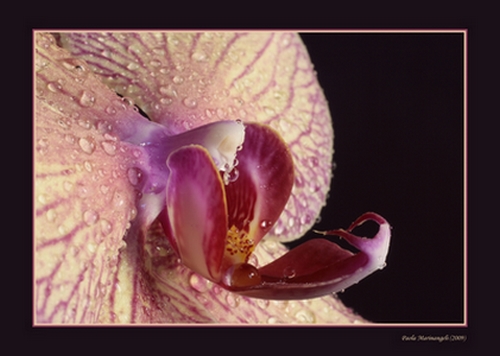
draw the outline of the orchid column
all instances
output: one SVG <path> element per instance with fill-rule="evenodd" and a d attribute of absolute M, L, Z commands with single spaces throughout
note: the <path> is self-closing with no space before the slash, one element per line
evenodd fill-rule
<path fill-rule="evenodd" d="M 260 323 L 271 322 L 350 322 L 363 320 L 350 313 L 331 295 L 307 301 L 271 301 L 267 299 L 303 299 L 329 294 L 356 282 L 382 265 L 388 248 L 389 225 L 376 214 L 365 215 L 355 225 L 372 218 L 382 226 L 374 239 L 360 239 L 346 230 L 335 231 L 361 250 L 354 257 L 325 240 L 289 254 L 279 242 L 294 240 L 310 229 L 325 202 L 331 178 L 333 135 L 328 107 L 303 44 L 297 34 L 283 33 L 72 33 L 59 36 L 36 34 L 35 244 L 36 302 L 37 322 L 93 323 L 226 322 Z M 325 250 L 320 263 L 312 263 L 313 257 Z M 137 106 L 147 115 L 149 121 L 138 112 Z M 262 298 L 252 299 L 238 294 Z"/>

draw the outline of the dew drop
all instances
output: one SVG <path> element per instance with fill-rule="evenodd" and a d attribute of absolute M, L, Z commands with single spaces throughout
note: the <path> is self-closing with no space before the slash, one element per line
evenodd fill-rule
<path fill-rule="evenodd" d="M 226 297 L 226 301 L 229 306 L 234 308 L 238 306 L 239 304 L 239 297 L 234 295 L 235 294 L 229 293 Z"/>
<path fill-rule="evenodd" d="M 43 205 L 45 205 L 47 203 L 47 199 L 45 195 L 41 194 L 38 197 L 38 201 Z"/>
<path fill-rule="evenodd" d="M 276 241 L 272 239 L 265 239 L 263 242 L 263 246 L 266 251 L 270 253 L 273 253 L 277 251 L 279 246 L 277 241 Z"/>
<path fill-rule="evenodd" d="M 271 227 L 272 225 L 272 221 L 268 220 L 262 220 L 260 224 L 260 227 L 263 229 L 267 229 Z"/>
<path fill-rule="evenodd" d="M 70 122 L 63 119 L 59 119 L 58 121 L 58 125 L 62 128 L 64 129 L 68 129 L 70 126 L 71 125 Z"/>
<path fill-rule="evenodd" d="M 90 129 L 92 125 L 91 124 L 89 120 L 81 119 L 79 120 L 78 121 L 78 125 L 83 128 L 86 129 Z"/>
<path fill-rule="evenodd" d="M 83 91 L 80 97 L 80 98 L 79 102 L 82 107 L 90 107 L 94 105 L 95 103 L 95 96 L 87 91 Z"/>
<path fill-rule="evenodd" d="M 133 208 L 129 211 L 128 221 L 129 220 L 133 220 L 137 215 L 137 209 Z"/>
<path fill-rule="evenodd" d="M 224 283 L 229 286 L 238 288 L 243 287 L 248 287 L 257 285 L 261 283 L 261 277 L 256 267 L 246 263 L 242 263 L 231 266 L 226 272 L 224 278 Z"/>
<path fill-rule="evenodd" d="M 257 304 L 260 308 L 264 309 L 268 307 L 269 307 L 270 303 L 270 301 L 266 299 L 257 299 Z"/>
<path fill-rule="evenodd" d="M 106 113 L 107 113 L 111 115 L 115 115 L 117 111 L 116 110 L 113 106 L 109 106 L 105 109 Z"/>
<path fill-rule="evenodd" d="M 57 92 L 61 90 L 62 88 L 62 86 L 58 83 L 51 82 L 47 84 L 47 88 L 51 91 L 53 92 Z"/>
<path fill-rule="evenodd" d="M 225 185 L 229 185 L 227 184 L 234 182 L 238 179 L 239 175 L 239 171 L 237 168 L 233 168 L 232 170 L 224 172 L 223 178 Z"/>
<path fill-rule="evenodd" d="M 96 244 L 91 242 L 92 243 L 88 243 L 87 246 L 87 250 L 88 248 L 89 252 L 94 253 L 96 251 L 97 247 L 97 245 Z"/>
<path fill-rule="evenodd" d="M 49 222 L 54 222 L 57 216 L 56 212 L 52 209 L 49 209 L 46 214 L 46 217 Z"/>
<path fill-rule="evenodd" d="M 172 79 L 173 83 L 178 84 L 180 84 L 184 82 L 184 78 L 180 76 L 174 76 Z"/>
<path fill-rule="evenodd" d="M 149 62 L 150 65 L 154 67 L 159 67 L 161 64 L 162 63 L 158 60 L 153 60 Z"/>
<path fill-rule="evenodd" d="M 274 231 L 275 236 L 276 235 L 281 235 L 283 233 L 284 229 L 284 224 L 280 221 L 279 220 L 275 226 Z"/>
<path fill-rule="evenodd" d="M 80 138 L 79 143 L 80 148 L 86 153 L 88 154 L 92 154 L 94 152 L 95 148 L 95 144 L 93 139 L 89 137 L 85 138 Z"/>
<path fill-rule="evenodd" d="M 65 141 L 71 144 L 74 144 L 76 140 L 75 138 L 76 137 L 70 134 L 66 134 L 68 135 L 65 135 Z"/>
<path fill-rule="evenodd" d="M 209 118 L 211 118 L 214 114 L 213 115 L 213 110 L 207 109 L 205 111 L 205 115 Z"/>
<path fill-rule="evenodd" d="M 64 189 L 68 192 L 70 192 L 71 191 L 73 187 L 73 183 L 68 181 L 65 181 L 63 184 Z"/>
<path fill-rule="evenodd" d="M 103 149 L 108 155 L 113 156 L 115 155 L 116 151 L 116 146 L 114 142 L 110 141 L 103 141 L 102 144 Z"/>
<path fill-rule="evenodd" d="M 202 293 L 208 290 L 208 281 L 204 278 L 194 273 L 190 276 L 189 282 L 191 287 L 195 290 L 201 293 Z"/>
<path fill-rule="evenodd" d="M 105 236 L 110 234 L 112 230 L 112 226 L 110 222 L 104 219 L 100 221 L 100 225 L 102 234 L 105 235 Z"/>
<path fill-rule="evenodd" d="M 123 195 L 120 191 L 115 191 L 114 195 L 113 196 L 113 200 L 115 207 L 120 207 L 124 205 L 125 203 L 125 199 Z"/>
<path fill-rule="evenodd" d="M 92 172 L 92 165 L 89 161 L 85 161 L 84 163 L 84 167 L 88 172 Z"/>
<path fill-rule="evenodd" d="M 278 323 L 278 319 L 276 317 L 272 316 L 273 317 L 269 317 L 266 322 L 269 324 L 274 324 Z"/>
<path fill-rule="evenodd" d="M 311 223 L 312 219 L 310 214 L 306 214 L 302 215 L 300 219 L 300 223 L 303 225 Z"/>
<path fill-rule="evenodd" d="M 196 100 L 192 98 L 186 97 L 183 101 L 183 103 L 186 107 L 191 108 L 195 108 L 197 106 L 197 102 Z"/>
<path fill-rule="evenodd" d="M 84 222 L 89 226 L 95 224 L 99 218 L 99 216 L 97 212 L 93 210 L 88 210 L 84 212 L 83 217 Z"/>
<path fill-rule="evenodd" d="M 225 110 L 221 108 L 218 108 L 216 111 L 217 116 L 221 119 L 225 119 L 227 116 L 227 114 Z"/>
<path fill-rule="evenodd" d="M 303 310 L 299 310 L 295 315 L 295 316 L 300 323 L 315 323 L 316 319 L 316 318 L 313 312 L 312 311 L 301 309 Z"/>
<path fill-rule="evenodd" d="M 86 75 L 87 74 L 87 70 L 85 66 L 83 65 L 83 61 L 73 58 L 64 58 L 61 63 L 67 69 L 71 71 L 75 74 L 81 77 Z"/>
<path fill-rule="evenodd" d="M 130 62 L 127 66 L 127 69 L 131 70 L 132 71 L 133 71 L 139 68 L 139 65 L 138 64 L 134 62 Z"/>
<path fill-rule="evenodd" d="M 309 156 L 309 160 L 311 167 L 317 167 L 319 163 L 319 159 L 315 156 L 311 156 L 310 158 Z"/>
<path fill-rule="evenodd" d="M 258 257 L 254 254 L 252 254 L 249 258 L 248 262 L 249 264 L 254 266 L 257 267 L 259 266 L 259 262 Z"/>
<path fill-rule="evenodd" d="M 288 266 L 284 268 L 283 273 L 283 277 L 285 277 L 287 279 L 291 279 L 295 277 L 296 276 L 296 272 L 294 268 L 290 266 Z"/>
<path fill-rule="evenodd" d="M 194 52 L 191 56 L 192 59 L 199 62 L 205 61 L 207 58 L 206 54 L 202 52 L 196 51 L 198 52 Z"/>
<path fill-rule="evenodd" d="M 133 185 L 137 185 L 139 182 L 142 176 L 142 173 L 140 169 L 134 167 L 129 169 L 128 168 L 127 174 L 129 182 Z"/>
<path fill-rule="evenodd" d="M 64 236 L 67 232 L 68 231 L 66 227 L 64 225 L 60 225 L 58 228 L 58 231 L 61 236 Z"/>
<path fill-rule="evenodd" d="M 83 186 L 79 186 L 77 190 L 77 193 L 80 198 L 85 198 L 88 194 L 88 190 L 87 188 Z"/>
<path fill-rule="evenodd" d="M 160 100 L 160 104 L 161 103 L 164 105 L 169 105 L 174 101 L 170 98 L 161 98 Z"/>
<path fill-rule="evenodd" d="M 268 107 L 264 107 L 264 109 L 265 113 L 269 115 L 273 115 L 275 114 L 275 110 L 272 108 Z"/>

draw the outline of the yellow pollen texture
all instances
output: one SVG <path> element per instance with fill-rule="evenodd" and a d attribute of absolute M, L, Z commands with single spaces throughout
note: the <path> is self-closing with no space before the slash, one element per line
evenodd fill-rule
<path fill-rule="evenodd" d="M 249 257 L 255 248 L 254 243 L 252 239 L 248 238 L 246 230 L 240 230 L 233 225 L 228 231 L 226 240 L 226 244 L 225 251 L 226 257 L 228 257 L 235 263 L 243 263 L 247 262 Z"/>

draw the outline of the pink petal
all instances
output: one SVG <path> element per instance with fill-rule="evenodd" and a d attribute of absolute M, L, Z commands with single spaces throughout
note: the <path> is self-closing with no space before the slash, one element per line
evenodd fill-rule
<path fill-rule="evenodd" d="M 289 198 L 294 180 L 294 174 L 292 157 L 286 145 L 275 131 L 268 126 L 256 124 L 247 124 L 245 134 L 245 140 L 242 150 L 237 154 L 238 164 L 235 169 L 237 173 L 237 179 L 225 186 L 226 190 L 229 220 L 229 227 L 235 226 L 239 231 L 245 230 L 256 246 L 265 234 L 269 232 L 278 219 Z"/>
<path fill-rule="evenodd" d="M 390 239 L 390 226 L 382 217 L 373 213 L 366 213 L 355 221 L 348 230 L 334 230 L 323 233 L 342 236 L 361 251 L 355 254 L 341 248 L 336 244 L 324 239 L 316 239 L 308 241 L 287 253 L 283 256 L 258 270 L 262 283 L 249 287 L 230 286 L 230 290 L 246 296 L 270 299 L 299 299 L 312 298 L 340 291 L 358 282 L 375 271 L 384 267 Z M 368 239 L 352 235 L 350 231 L 367 220 L 372 220 L 380 224 L 379 230 L 375 237 Z"/>
<path fill-rule="evenodd" d="M 226 200 L 222 181 L 217 168 L 214 164 L 207 150 L 201 146 L 191 145 L 179 149 L 171 154 L 167 161 L 167 165 L 171 172 L 167 183 L 166 194 L 166 208 L 170 227 L 183 264 L 206 278 L 217 281 L 220 279 L 220 271 L 227 230 L 227 223 Z"/>
<path fill-rule="evenodd" d="M 112 288 L 113 272 L 117 267 L 119 250 L 123 245 L 122 239 L 133 218 L 137 215 L 136 199 L 137 191 L 128 178 L 128 171 L 135 168 L 135 160 L 130 158 L 135 150 L 141 155 L 143 150 L 120 141 L 117 136 L 130 134 L 135 121 L 142 122 L 139 114 L 127 106 L 112 92 L 95 78 L 85 62 L 73 59 L 66 51 L 56 46 L 52 36 L 37 33 L 35 37 L 35 59 L 36 81 L 34 156 L 34 231 L 35 323 L 96 323 L 106 295 Z"/>
<path fill-rule="evenodd" d="M 141 232 L 134 232 L 139 241 L 144 241 L 144 244 L 128 244 L 120 256 L 119 265 L 115 286 L 107 297 L 101 312 L 100 323 L 141 323 L 145 324 L 160 323 L 190 324 L 195 323 L 247 324 L 340 324 L 367 323 L 363 319 L 344 306 L 340 300 L 330 295 L 320 298 L 293 301 L 269 300 L 250 298 L 230 292 L 213 283 L 193 272 L 182 264 L 166 240 L 162 227 L 155 223 L 143 237 Z M 249 261 L 253 264 L 259 266 L 274 260 L 288 251 L 284 246 L 272 240 L 267 240 L 260 243 Z"/>
<path fill-rule="evenodd" d="M 215 121 L 240 119 L 244 122 L 255 122 L 269 125 L 277 131 L 289 147 L 294 160 L 295 180 L 291 198 L 278 222 L 269 233 L 286 242 L 298 238 L 311 228 L 325 202 L 330 185 L 333 149 L 333 132 L 327 103 L 317 79 L 306 49 L 297 34 L 284 32 L 272 33 L 261 32 L 243 33 L 220 32 L 190 33 L 141 32 L 129 33 L 63 33 L 63 42 L 74 56 L 87 60 L 109 87 L 123 95 L 132 98 L 153 120 L 164 124 L 170 134 L 176 134 Z"/>

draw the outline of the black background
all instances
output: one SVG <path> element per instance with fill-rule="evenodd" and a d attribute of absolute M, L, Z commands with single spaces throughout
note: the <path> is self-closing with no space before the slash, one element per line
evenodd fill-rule
<path fill-rule="evenodd" d="M 385 270 L 377 272 L 339 294 L 344 303 L 370 321 L 385 323 L 460 323 L 464 321 L 464 171 L 464 33 L 458 33 L 355 33 L 307 33 L 301 35 L 307 48 L 330 107 L 334 129 L 334 161 L 336 166 L 328 203 L 322 212 L 322 219 L 314 228 L 324 230 L 347 226 L 365 211 L 374 211 L 385 217 L 393 227 L 391 244 Z M 311 233 L 304 238 L 318 237 Z"/>

